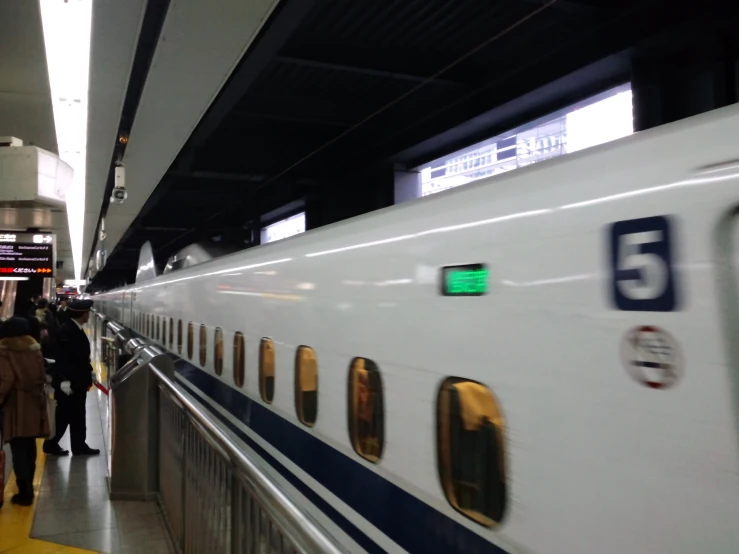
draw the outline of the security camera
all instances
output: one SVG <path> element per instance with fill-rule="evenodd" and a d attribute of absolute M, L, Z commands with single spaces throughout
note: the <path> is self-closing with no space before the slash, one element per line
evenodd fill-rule
<path fill-rule="evenodd" d="M 123 204 L 127 198 L 127 192 L 125 188 L 125 167 L 121 161 L 117 161 L 114 173 L 115 178 L 114 181 L 114 188 L 110 200 L 111 204 Z"/>

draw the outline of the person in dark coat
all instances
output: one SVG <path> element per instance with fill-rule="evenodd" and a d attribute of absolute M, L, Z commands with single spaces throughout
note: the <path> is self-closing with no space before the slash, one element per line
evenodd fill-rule
<path fill-rule="evenodd" d="M 40 342 L 41 336 L 41 327 L 39 322 L 35 315 L 36 306 L 29 300 L 25 301 L 21 300 L 17 302 L 15 312 L 17 316 L 26 319 L 29 324 L 29 335 L 33 337 L 36 342 Z"/>
<path fill-rule="evenodd" d="M 96 380 L 90 360 L 91 350 L 89 340 L 82 326 L 88 321 L 93 302 L 89 300 L 74 300 L 68 307 L 69 319 L 63 323 L 61 337 L 58 347 L 53 382 L 57 402 L 56 417 L 56 436 L 44 443 L 44 452 L 53 455 L 67 456 L 68 452 L 59 446 L 59 442 L 69 426 L 72 455 L 97 455 L 101 452 L 86 445 L 86 403 L 87 393 Z"/>
<path fill-rule="evenodd" d="M 61 326 L 68 318 L 69 313 L 68 310 L 68 303 L 66 299 L 62 299 L 59 303 L 58 308 L 56 312 L 57 321 Z"/>
<path fill-rule="evenodd" d="M 0 404 L 3 412 L 2 425 L 3 441 L 10 443 L 15 474 L 19 492 L 10 499 L 12 503 L 30 507 L 34 497 L 33 482 L 36 466 L 36 438 L 46 438 L 49 434 L 49 426 L 45 388 L 46 383 L 43 360 L 40 346 L 29 334 L 28 320 L 20 317 L 13 317 L 2 323 L 3 337 L 0 341 Z"/>
<path fill-rule="evenodd" d="M 41 340 L 39 341 L 42 346 L 42 352 L 45 359 L 55 359 L 58 345 L 61 339 L 61 326 L 58 322 L 53 311 L 50 309 L 53 305 L 43 298 L 37 302 L 36 317 L 39 322 L 41 329 Z"/>

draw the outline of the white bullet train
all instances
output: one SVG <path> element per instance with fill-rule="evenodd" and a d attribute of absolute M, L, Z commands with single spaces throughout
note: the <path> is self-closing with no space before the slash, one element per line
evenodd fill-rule
<path fill-rule="evenodd" d="M 372 213 L 96 296 L 98 311 L 169 350 L 176 359 L 178 381 L 229 428 L 282 486 L 352 552 L 565 554 L 726 554 L 739 551 L 739 122 L 739 108 L 729 107 L 416 201 Z"/>

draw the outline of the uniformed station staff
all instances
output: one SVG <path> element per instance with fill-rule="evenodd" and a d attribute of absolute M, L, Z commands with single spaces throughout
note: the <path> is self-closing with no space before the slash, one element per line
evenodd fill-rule
<path fill-rule="evenodd" d="M 56 436 L 44 442 L 43 452 L 51 455 L 64 456 L 70 453 L 61 448 L 59 442 L 69 426 L 70 430 L 71 447 L 73 455 L 97 455 L 101 452 L 86 445 L 86 394 L 97 380 L 90 361 L 91 350 L 89 340 L 82 326 L 88 321 L 93 303 L 91 300 L 73 300 L 67 307 L 67 318 L 63 323 L 52 383 L 57 403 L 56 414 Z"/>

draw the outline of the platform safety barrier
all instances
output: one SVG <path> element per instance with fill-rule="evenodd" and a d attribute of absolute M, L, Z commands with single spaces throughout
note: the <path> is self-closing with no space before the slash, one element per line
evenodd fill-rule
<path fill-rule="evenodd" d="M 109 345 L 129 360 L 117 369 L 110 369 L 111 435 L 109 490 L 112 498 L 145 499 L 156 498 L 162 508 L 175 546 L 184 554 L 308 554 L 321 553 L 338 554 L 345 551 L 315 519 L 286 496 L 277 483 L 258 466 L 251 454 L 224 432 L 220 423 L 175 381 L 173 360 L 162 349 L 137 338 L 129 339 L 118 324 L 108 322 L 107 326 L 115 342 Z"/>

